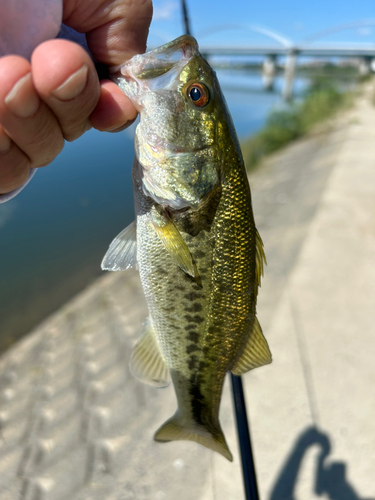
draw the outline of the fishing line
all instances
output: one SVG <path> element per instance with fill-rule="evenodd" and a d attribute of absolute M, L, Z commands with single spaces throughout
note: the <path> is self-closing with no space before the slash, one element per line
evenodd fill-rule
<path fill-rule="evenodd" d="M 319 427 L 320 419 L 315 387 L 313 379 L 310 357 L 309 358 L 306 336 L 299 310 L 290 293 L 288 293 L 292 318 L 294 325 L 296 334 L 298 349 L 299 350 L 302 367 L 303 376 L 307 394 L 309 407 L 312 419 L 315 427 Z"/>

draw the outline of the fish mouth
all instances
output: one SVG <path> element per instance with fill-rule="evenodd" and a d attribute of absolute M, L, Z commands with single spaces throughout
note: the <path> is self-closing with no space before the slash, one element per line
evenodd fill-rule
<path fill-rule="evenodd" d="M 193 56 L 199 55 L 199 49 L 197 41 L 192 37 L 188 35 L 184 35 L 178 38 L 144 54 L 140 54 L 135 56 L 123 65 L 112 69 L 112 78 L 128 96 L 139 112 L 139 97 L 146 88 L 149 90 L 168 89 L 179 76 L 183 68 Z"/>
<path fill-rule="evenodd" d="M 146 53 L 146 55 L 165 58 L 169 59 L 172 58 L 176 58 L 176 52 L 180 51 L 184 57 L 191 57 L 196 54 L 199 50 L 198 42 L 195 38 L 189 35 L 183 35 L 171 41 Z"/>
<path fill-rule="evenodd" d="M 139 64 L 129 73 L 127 65 L 124 65 L 121 71 L 124 76 L 129 76 L 141 80 L 148 80 L 156 78 L 168 72 L 176 66 L 181 67 L 181 63 L 185 63 L 183 65 L 195 55 L 199 53 L 199 49 L 197 41 L 192 37 L 188 35 L 184 35 L 178 38 L 140 56 L 136 56 Z"/>

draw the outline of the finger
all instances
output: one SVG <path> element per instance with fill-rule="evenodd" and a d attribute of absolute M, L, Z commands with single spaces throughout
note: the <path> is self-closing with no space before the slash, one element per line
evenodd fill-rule
<path fill-rule="evenodd" d="M 19 187 L 27 180 L 30 169 L 30 160 L 14 143 L 9 137 L 2 126 L 0 124 L 0 194 L 8 193 Z"/>
<path fill-rule="evenodd" d="M 40 100 L 33 85 L 30 65 L 28 61 L 18 56 L 8 56 L 0 59 L 0 122 L 7 135 L 17 147 L 12 147 L 11 152 L 7 154 L 7 159 L 10 163 L 4 165 L 4 153 L 2 157 L 2 167 L 18 172 L 22 164 L 27 170 L 31 166 L 36 167 L 43 166 L 51 162 L 61 150 L 64 143 L 61 130 L 55 117 L 45 104 Z"/>
<path fill-rule="evenodd" d="M 93 63 L 86 51 L 77 44 L 64 40 L 52 40 L 44 43 L 35 49 L 31 59 L 34 83 L 39 95 L 56 116 L 62 130 L 64 138 L 70 141 L 79 137 L 91 127 L 89 119 L 99 100 L 100 94 L 99 80 Z"/>
<path fill-rule="evenodd" d="M 134 55 L 145 51 L 148 32 L 152 17 L 152 0 L 111 0 L 96 0 L 94 10 L 92 0 L 85 0 L 78 2 L 71 0 L 65 0 L 63 22 L 78 31 L 85 32 L 89 48 L 92 53 L 97 60 L 111 66 L 121 64 Z"/>
<path fill-rule="evenodd" d="M 135 119 L 137 115 L 137 112 L 134 106 L 128 97 L 120 90 L 116 84 L 108 80 L 103 80 L 101 83 L 101 92 L 99 102 L 90 118 L 91 125 L 98 130 L 112 132 L 122 130 L 131 124 Z"/>

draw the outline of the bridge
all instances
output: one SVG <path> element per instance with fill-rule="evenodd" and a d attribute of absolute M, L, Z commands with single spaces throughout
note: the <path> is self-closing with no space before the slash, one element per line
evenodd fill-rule
<path fill-rule="evenodd" d="M 201 52 L 209 56 L 214 56 L 218 55 L 227 56 L 256 56 L 260 55 L 269 56 L 287 56 L 293 51 L 296 55 L 316 57 L 366 57 L 375 58 L 375 44 L 365 44 L 356 46 L 344 44 L 329 44 L 331 45 L 305 46 L 280 47 L 274 46 L 260 46 L 238 47 L 217 46 L 213 47 L 205 46 L 200 47 Z"/>
<path fill-rule="evenodd" d="M 277 70 L 277 57 L 285 56 L 284 75 L 284 82 L 282 94 L 285 100 L 290 100 L 293 92 L 293 85 L 297 56 L 315 57 L 330 58 L 328 57 L 356 58 L 360 58 L 359 70 L 362 75 L 370 74 L 371 70 L 371 65 L 372 61 L 375 57 L 375 44 L 364 44 L 361 46 L 355 46 L 344 44 L 332 44 L 328 45 L 279 47 L 275 46 L 223 47 L 213 47 L 201 46 L 200 50 L 206 57 L 219 56 L 265 56 L 262 72 L 263 83 L 266 90 L 272 90 Z"/>
<path fill-rule="evenodd" d="M 219 56 L 264 56 L 262 75 L 265 88 L 269 90 L 273 89 L 278 57 L 285 57 L 283 95 L 284 99 L 288 100 L 292 97 L 295 69 L 298 56 L 330 58 L 356 58 L 360 59 L 359 70 L 362 75 L 370 73 L 372 60 L 375 59 L 375 43 L 323 43 L 315 44 L 316 41 L 342 31 L 371 26 L 375 26 L 375 19 L 365 19 L 337 26 L 318 32 L 299 42 L 295 43 L 283 35 L 267 28 L 250 25 L 229 24 L 214 27 L 196 34 L 199 41 L 211 34 L 229 30 L 244 30 L 259 33 L 273 40 L 276 44 L 269 45 L 227 46 L 212 46 L 200 44 L 201 51 L 206 57 Z"/>

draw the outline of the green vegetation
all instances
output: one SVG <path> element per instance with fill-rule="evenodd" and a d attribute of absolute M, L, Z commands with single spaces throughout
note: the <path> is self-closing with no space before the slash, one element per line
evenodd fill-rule
<path fill-rule="evenodd" d="M 334 79 L 342 81 L 344 80 L 355 81 L 360 78 L 357 66 L 345 65 L 341 65 L 339 66 L 330 62 L 326 62 L 326 63 L 315 66 L 297 66 L 296 73 L 297 76 L 301 76 L 308 77 L 314 79 Z"/>
<path fill-rule="evenodd" d="M 344 93 L 339 91 L 331 79 L 321 78 L 314 80 L 307 91 L 301 103 L 293 103 L 280 110 L 274 110 L 269 115 L 264 128 L 254 136 L 247 140 L 242 142 L 242 149 L 246 166 L 248 170 L 254 168 L 262 157 L 279 149 L 291 141 L 303 136 L 311 130 L 316 124 L 325 120 L 333 116 L 335 112 L 349 102 L 350 93 Z"/>

